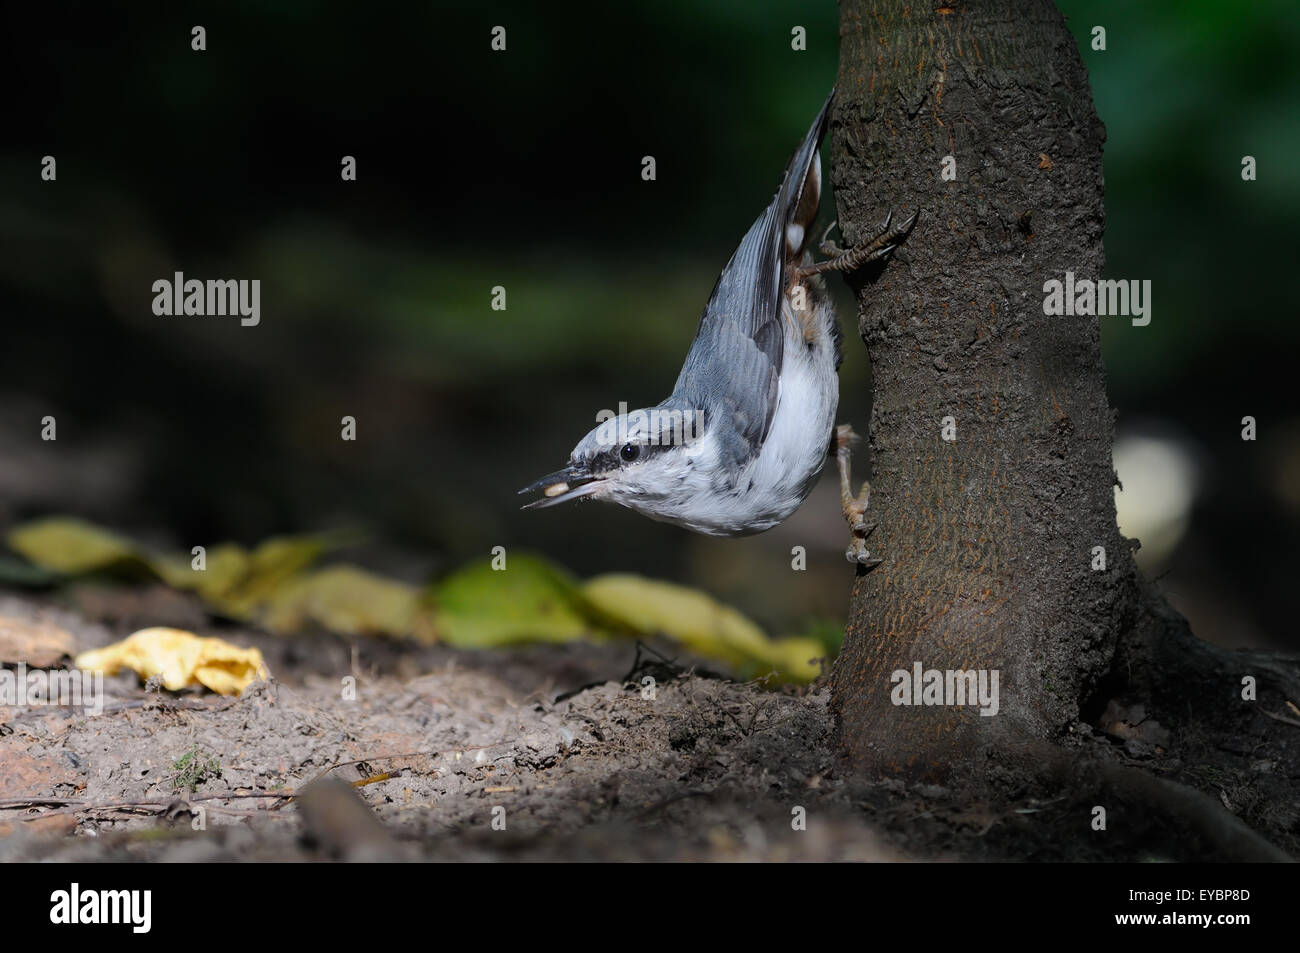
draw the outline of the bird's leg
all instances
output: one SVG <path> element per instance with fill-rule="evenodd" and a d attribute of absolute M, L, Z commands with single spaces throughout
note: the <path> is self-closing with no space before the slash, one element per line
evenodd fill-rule
<path fill-rule="evenodd" d="M 851 425 L 843 424 L 836 427 L 833 447 L 836 458 L 841 487 L 841 500 L 845 518 L 851 528 L 852 540 L 845 552 L 846 559 L 871 571 L 883 561 L 873 557 L 866 547 L 866 541 L 875 527 L 875 523 L 869 524 L 864 520 L 869 504 L 871 487 L 869 481 L 864 481 L 860 492 L 854 496 L 851 483 L 851 443 L 855 436 Z"/>
<path fill-rule="evenodd" d="M 855 248 L 844 250 L 828 239 L 830 228 L 824 234 L 820 249 L 825 254 L 832 255 L 829 259 L 806 267 L 796 268 L 794 272 L 797 279 L 829 271 L 853 272 L 871 262 L 881 259 L 892 252 L 901 238 L 911 229 L 919 215 L 919 209 L 909 217 L 891 228 L 892 212 L 888 214 L 869 241 Z"/>

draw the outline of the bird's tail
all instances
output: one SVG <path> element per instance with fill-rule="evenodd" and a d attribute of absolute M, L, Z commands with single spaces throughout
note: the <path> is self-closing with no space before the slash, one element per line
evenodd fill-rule
<path fill-rule="evenodd" d="M 777 221 L 784 226 L 786 261 L 800 259 L 808 239 L 809 231 L 818 214 L 821 190 L 821 175 L 819 147 L 828 123 L 830 107 L 836 91 L 833 87 L 787 168 L 785 176 L 774 203 Z"/>

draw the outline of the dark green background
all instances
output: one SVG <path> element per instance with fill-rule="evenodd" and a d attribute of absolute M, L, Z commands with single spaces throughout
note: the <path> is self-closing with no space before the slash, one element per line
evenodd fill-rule
<path fill-rule="evenodd" d="M 0 187 L 4 340 L 0 355 L 0 524 L 50 512 L 75 512 L 175 547 L 343 525 L 370 527 L 373 541 L 350 557 L 410 580 L 428 579 L 500 545 L 538 549 L 583 574 L 617 568 L 688 582 L 709 590 L 781 632 L 843 617 L 851 574 L 830 480 L 788 524 L 755 539 L 710 541 L 609 506 L 582 506 L 521 515 L 514 490 L 561 463 L 600 408 L 654 403 L 669 391 L 717 272 L 776 187 L 782 167 L 837 74 L 837 10 L 833 3 L 399 4 L 377 11 L 339 2 L 205 6 L 52 4 L 11 19 Z M 1300 563 L 1300 424 L 1292 365 L 1300 341 L 1294 287 L 1300 144 L 1300 38 L 1290 3 L 1062 4 L 1092 77 L 1097 108 L 1106 125 L 1108 275 L 1152 280 L 1155 312 L 1149 328 L 1102 322 L 1118 426 L 1159 430 L 1194 454 L 1203 478 L 1190 532 L 1165 567 L 1163 584 L 1206 636 L 1229 642 L 1294 642 L 1287 601 Z M 235 319 L 154 317 L 150 284 L 172 274 L 262 279 L 262 326 L 245 329 Z M 868 369 L 846 295 L 842 419 L 867 423 Z M 57 445 L 38 441 L 39 418 L 52 412 L 60 421 Z M 809 573 L 790 572 L 790 546 L 809 547 Z M 341 415 L 358 417 L 360 441 L 339 441 Z M 58 157 L 58 183 L 39 181 L 39 158 Z M 358 157 L 359 181 L 339 181 L 341 155 Z M 1242 415 L 1260 419 L 1260 441 L 1241 443 Z M 508 52 L 490 52 L 489 30 L 507 26 Z M 1259 181 L 1241 182 L 1242 155 L 1258 157 Z M 190 26 L 207 27 L 208 51 L 190 51 Z M 492 286 L 507 287 L 508 311 L 489 310 Z M 640 180 L 641 156 L 656 156 L 658 181 Z M 790 28 L 807 27 L 808 51 L 791 51 Z M 1107 28 L 1107 51 L 1090 50 L 1090 29 Z"/>

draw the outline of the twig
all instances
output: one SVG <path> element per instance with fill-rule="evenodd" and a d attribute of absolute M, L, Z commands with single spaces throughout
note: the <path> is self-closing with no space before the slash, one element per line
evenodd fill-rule
<path fill-rule="evenodd" d="M 250 799 L 267 799 L 284 801 L 259 810 L 246 812 L 220 805 L 212 805 L 212 809 L 229 813 L 259 815 L 276 812 L 299 796 L 299 789 L 285 791 L 270 791 L 213 793 L 163 799 L 156 798 L 99 802 L 74 798 L 34 796 L 0 799 L 0 810 L 12 810 L 48 806 L 55 809 L 39 813 L 39 817 L 100 811 L 141 811 L 157 814 L 167 810 L 174 805 L 227 800 Z M 367 757 L 333 764 L 315 776 L 314 781 L 339 768 L 371 761 L 393 760 L 398 758 L 435 757 L 442 753 L 471 751 L 498 747 L 512 742 L 503 741 L 498 743 L 445 749 L 437 751 L 411 752 Z M 352 783 L 356 787 L 400 777 L 403 772 L 399 769 L 368 777 Z"/>
<path fill-rule="evenodd" d="M 402 777 L 402 769 L 397 769 L 393 771 L 377 774 L 351 782 L 352 786 L 357 788 L 393 779 Z"/>
<path fill-rule="evenodd" d="M 363 758 L 347 761 L 338 762 L 325 768 L 311 780 L 316 781 L 338 768 L 373 761 L 392 760 L 400 758 L 435 757 L 441 754 L 453 752 L 464 752 L 487 749 L 510 744 L 509 740 L 496 743 L 436 750 L 411 752 L 377 756 L 367 756 Z"/>
<path fill-rule="evenodd" d="M 1300 720 L 1293 719 L 1286 716 L 1270 712 L 1262 708 L 1256 709 L 1262 714 L 1270 718 L 1280 722 L 1286 724 L 1296 727 L 1300 727 Z"/>

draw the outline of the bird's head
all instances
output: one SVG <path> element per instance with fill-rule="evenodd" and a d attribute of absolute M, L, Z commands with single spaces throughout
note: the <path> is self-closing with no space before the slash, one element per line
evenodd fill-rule
<path fill-rule="evenodd" d="M 543 508 L 583 497 L 609 500 L 653 516 L 660 516 L 656 506 L 683 492 L 705 446 L 703 412 L 659 407 L 610 415 L 588 433 L 573 449 L 567 466 L 532 483 L 519 493 L 542 491 L 544 497 L 526 505 L 524 509 Z"/>

